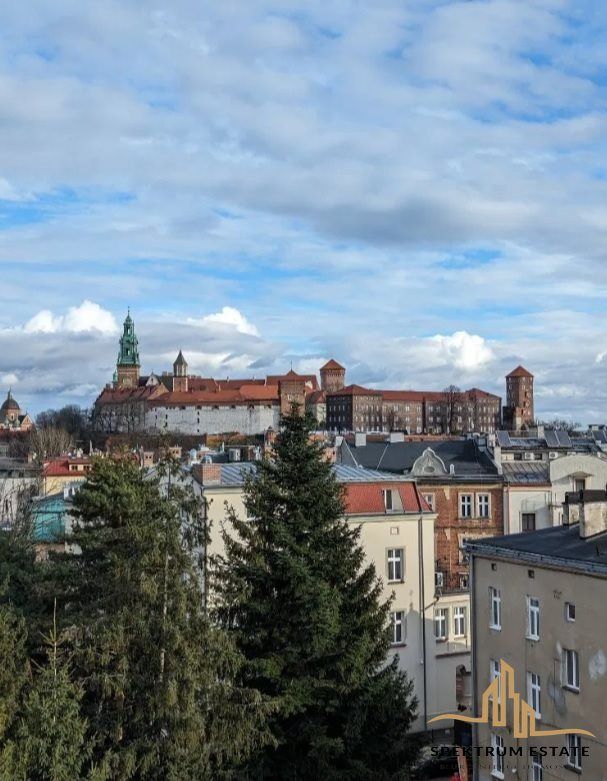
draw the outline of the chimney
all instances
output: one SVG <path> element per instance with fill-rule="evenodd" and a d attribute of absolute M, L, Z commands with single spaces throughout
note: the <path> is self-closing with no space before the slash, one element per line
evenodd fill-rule
<path fill-rule="evenodd" d="M 453 476 L 454 474 L 455 476 L 455 466 L 454 464 L 450 464 L 449 474 Z"/>
<path fill-rule="evenodd" d="M 366 432 L 356 432 L 355 435 L 355 447 L 362 447 L 366 446 L 366 439 L 367 437 Z"/>
<path fill-rule="evenodd" d="M 581 539 L 587 539 L 607 531 L 607 491 L 597 490 L 582 490 L 578 492 L 570 492 L 566 494 L 563 515 L 563 525 L 569 525 L 579 522 L 579 535 Z"/>
<path fill-rule="evenodd" d="M 197 481 L 203 485 L 216 485 L 221 483 L 221 464 L 211 463 L 200 463 L 192 465 L 192 474 Z"/>

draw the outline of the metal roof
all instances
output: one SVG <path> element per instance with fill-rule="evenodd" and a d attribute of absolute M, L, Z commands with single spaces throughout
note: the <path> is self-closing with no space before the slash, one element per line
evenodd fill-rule
<path fill-rule="evenodd" d="M 504 479 L 510 484 L 542 484 L 550 482 L 549 475 L 549 466 L 548 462 L 533 463 L 517 462 L 504 462 L 502 465 Z"/>

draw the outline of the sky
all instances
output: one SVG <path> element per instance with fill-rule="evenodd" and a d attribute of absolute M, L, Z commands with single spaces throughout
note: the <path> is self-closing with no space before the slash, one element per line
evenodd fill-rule
<path fill-rule="evenodd" d="M 141 2 L 133 0 L 34 0 L 3 4 L 0 19 L 0 394 L 9 389 L 30 412 L 71 403 L 89 406 L 114 370 L 119 332 L 128 306 L 136 323 L 143 372 L 168 370 L 180 348 L 194 373 L 219 377 L 257 376 L 289 370 L 314 371 L 331 356 L 347 367 L 347 380 L 376 387 L 439 389 L 451 383 L 505 394 L 504 375 L 521 362 L 536 375 L 536 413 L 587 422 L 607 422 L 607 46 L 607 6 L 597 0 L 373 0 L 234 0 Z"/>

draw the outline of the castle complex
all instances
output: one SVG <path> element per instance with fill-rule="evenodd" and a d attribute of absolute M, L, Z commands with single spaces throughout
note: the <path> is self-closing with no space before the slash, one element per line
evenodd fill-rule
<path fill-rule="evenodd" d="M 143 431 L 149 433 L 167 432 L 196 435 L 236 432 L 247 435 L 260 434 L 279 425 L 280 417 L 295 403 L 312 413 L 320 427 L 335 431 L 404 431 L 410 434 L 483 432 L 492 433 L 501 427 L 501 398 L 476 388 L 465 391 L 454 389 L 438 392 L 403 390 L 379 390 L 345 384 L 346 369 L 332 358 L 320 368 L 320 384 L 315 374 L 299 374 L 292 370 L 282 375 L 269 375 L 264 378 L 224 379 L 207 378 L 189 373 L 188 364 L 180 349 L 170 373 L 141 375 L 138 341 L 130 311 L 124 321 L 114 379 L 103 390 L 95 402 L 95 417 L 98 428 L 108 433 Z M 508 410 L 515 407 L 517 416 L 526 422 L 533 417 L 533 378 L 528 372 L 519 380 L 515 374 L 524 370 L 520 366 L 508 379 Z"/>

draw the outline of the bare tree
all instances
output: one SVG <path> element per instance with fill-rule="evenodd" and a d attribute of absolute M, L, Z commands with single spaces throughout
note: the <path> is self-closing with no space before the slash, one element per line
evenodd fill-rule
<path fill-rule="evenodd" d="M 460 428 L 458 424 L 458 416 L 462 411 L 462 401 L 463 399 L 461 390 L 458 386 L 451 384 L 444 389 L 442 393 L 443 397 L 440 404 L 440 410 L 443 432 L 447 434 L 456 434 Z"/>
<path fill-rule="evenodd" d="M 29 449 L 30 453 L 35 460 L 40 463 L 45 459 L 56 457 L 64 454 L 68 452 L 72 445 L 72 437 L 65 429 L 54 426 L 45 426 L 41 427 L 37 427 L 30 432 L 29 439 Z"/>

